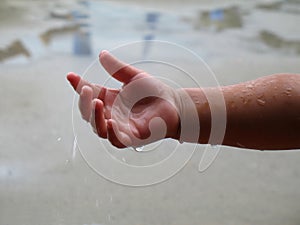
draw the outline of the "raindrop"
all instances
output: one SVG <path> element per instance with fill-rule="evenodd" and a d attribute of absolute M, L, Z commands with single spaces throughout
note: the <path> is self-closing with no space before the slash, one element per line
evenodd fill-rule
<path fill-rule="evenodd" d="M 211 145 L 212 149 L 216 150 L 218 147 L 218 145 L 216 144 L 211 144 L 210 147 Z"/>
<path fill-rule="evenodd" d="M 242 144 L 238 142 L 235 144 L 239 147 L 244 148 L 246 147 Z"/>
<path fill-rule="evenodd" d="M 126 159 L 123 157 L 122 156 L 122 161 L 126 163 Z"/>
<path fill-rule="evenodd" d="M 233 108 L 236 108 L 235 103 L 236 102 L 232 101 L 230 102 L 230 106 L 233 110 Z"/>
<path fill-rule="evenodd" d="M 59 138 L 58 136 L 57 141 L 60 142 L 62 138 L 60 136 Z"/>
<path fill-rule="evenodd" d="M 140 146 L 142 147 L 134 147 L 134 150 L 137 152 L 142 152 L 144 148 L 144 146 Z"/>
<path fill-rule="evenodd" d="M 247 88 L 252 89 L 254 88 L 253 84 L 248 84 L 250 85 L 246 85 Z"/>
<path fill-rule="evenodd" d="M 220 146 L 219 144 L 209 144 L 211 145 L 207 145 L 211 148 L 206 148 L 202 156 L 198 166 L 198 172 L 202 173 L 203 172 L 207 170 L 212 164 L 216 158 L 219 152 Z"/>
<path fill-rule="evenodd" d="M 262 99 L 257 99 L 257 103 L 262 106 L 264 106 L 266 102 Z"/>
<path fill-rule="evenodd" d="M 288 96 L 291 96 L 292 88 L 287 88 L 284 93 Z"/>
<path fill-rule="evenodd" d="M 242 100 L 243 104 L 247 104 L 249 101 L 250 100 L 244 97 L 242 97 Z"/>
<path fill-rule="evenodd" d="M 70 163 L 71 162 L 73 162 L 76 156 L 76 152 L 77 144 L 76 137 L 74 137 L 72 149 L 71 155 L 71 159 L 66 159 L 65 162 L 66 165 Z"/>
<path fill-rule="evenodd" d="M 72 160 L 74 160 L 76 156 L 76 154 L 77 142 L 76 137 L 74 137 L 72 151 Z"/>

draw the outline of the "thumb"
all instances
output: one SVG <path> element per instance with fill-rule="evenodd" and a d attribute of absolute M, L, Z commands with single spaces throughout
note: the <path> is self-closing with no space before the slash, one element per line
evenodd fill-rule
<path fill-rule="evenodd" d="M 100 62 L 106 71 L 113 77 L 119 81 L 126 84 L 129 83 L 132 78 L 138 74 L 142 72 L 142 71 L 132 66 L 121 61 L 105 50 L 104 50 L 100 53 L 99 58 Z"/>

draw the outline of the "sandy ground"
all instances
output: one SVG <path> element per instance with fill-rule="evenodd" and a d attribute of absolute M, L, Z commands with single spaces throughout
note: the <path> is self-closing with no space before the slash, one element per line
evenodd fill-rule
<path fill-rule="evenodd" d="M 299 224 L 299 214 L 300 156 L 298 151 L 290 152 L 255 152 L 224 147 L 212 167 L 203 174 L 197 172 L 201 149 L 181 172 L 170 180 L 161 184 L 145 188 L 130 188 L 111 183 L 96 175 L 79 155 L 71 159 L 73 138 L 71 118 L 73 93 L 66 81 L 64 75 L 71 70 L 81 71 L 91 60 L 66 56 L 60 56 L 17 68 L 2 65 L 1 84 L 1 177 L 0 194 L 1 224 L 133 224 L 200 224 L 218 224 L 222 223 L 243 224 Z M 235 62 L 226 61 L 226 66 L 218 66 L 212 67 L 220 77 L 228 82 L 228 76 L 234 80 L 246 80 L 250 77 L 289 69 L 292 73 L 300 70 L 297 60 L 283 60 L 281 65 L 274 66 L 273 59 L 257 59 L 245 64 L 241 63 L 237 66 Z M 60 69 L 53 70 L 58 64 Z M 261 69 L 249 70 L 257 67 Z"/>
<path fill-rule="evenodd" d="M 204 173 L 198 173 L 197 168 L 204 146 L 200 147 L 186 167 L 171 179 L 161 184 L 142 188 L 131 188 L 115 184 L 104 179 L 92 171 L 78 153 L 74 156 L 73 152 L 72 111 L 73 92 L 65 78 L 65 74 L 70 71 L 82 73 L 94 58 L 90 57 L 80 57 L 67 53 L 47 55 L 39 59 L 20 64 L 12 63 L 1 64 L 0 113 L 0 225 L 69 224 L 113 224 L 132 225 L 136 224 L 153 225 L 167 224 L 171 225 L 186 224 L 219 224 L 296 225 L 300 224 L 300 151 L 261 152 L 223 147 L 212 167 Z M 299 55 L 283 51 L 239 51 L 234 48 L 231 53 L 221 57 L 208 57 L 208 62 L 221 85 L 231 84 L 270 74 L 283 72 L 300 73 Z M 113 45 L 112 41 L 107 40 L 107 45 Z M 86 133 L 87 137 L 94 134 Z"/>

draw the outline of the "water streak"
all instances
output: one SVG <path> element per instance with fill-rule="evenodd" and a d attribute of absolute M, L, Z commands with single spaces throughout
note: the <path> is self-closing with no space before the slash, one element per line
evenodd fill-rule
<path fill-rule="evenodd" d="M 112 215 L 108 214 L 108 221 L 111 222 L 111 216 Z"/>
<path fill-rule="evenodd" d="M 76 137 L 74 137 L 72 150 L 72 154 L 71 159 L 74 160 L 76 156 L 77 142 L 77 141 Z"/>
<path fill-rule="evenodd" d="M 257 99 L 257 103 L 262 106 L 264 106 L 266 102 L 262 99 Z"/>

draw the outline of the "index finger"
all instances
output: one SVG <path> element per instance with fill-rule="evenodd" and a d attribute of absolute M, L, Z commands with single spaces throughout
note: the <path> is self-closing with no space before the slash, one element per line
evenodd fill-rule
<path fill-rule="evenodd" d="M 86 86 L 92 88 L 93 92 L 93 97 L 103 99 L 106 91 L 106 88 L 102 86 L 93 84 L 83 79 L 78 75 L 72 72 L 70 72 L 67 76 L 67 78 L 76 92 L 79 94 L 81 93 L 83 87 Z"/>

